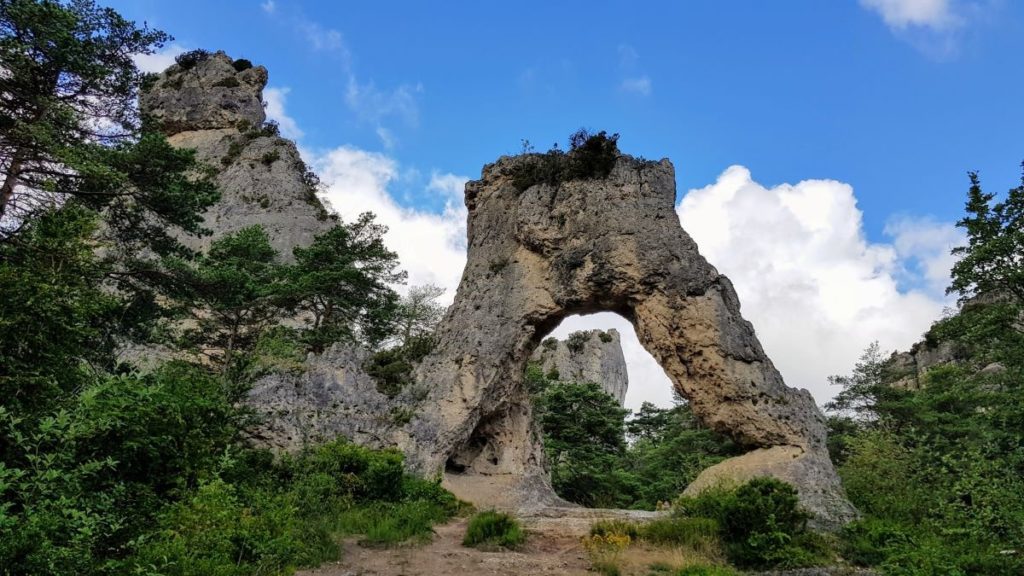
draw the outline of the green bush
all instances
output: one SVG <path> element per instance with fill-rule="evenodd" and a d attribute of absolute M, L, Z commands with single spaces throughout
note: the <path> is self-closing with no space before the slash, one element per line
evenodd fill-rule
<path fill-rule="evenodd" d="M 254 66 L 250 60 L 242 58 L 240 58 L 233 61 L 232 65 L 235 70 L 239 72 L 252 68 Z"/>
<path fill-rule="evenodd" d="M 855 565 L 864 566 L 874 566 L 879 565 L 886 560 L 894 546 L 906 543 L 910 539 L 895 523 L 875 518 L 866 518 L 846 525 L 841 532 L 840 551 L 843 558 Z"/>
<path fill-rule="evenodd" d="M 513 549 L 522 545 L 525 541 L 525 535 L 518 521 L 510 515 L 494 511 L 485 511 L 476 515 L 470 520 L 464 540 L 462 545 L 476 547 L 489 546 Z"/>
<path fill-rule="evenodd" d="M 612 170 L 619 155 L 619 150 L 617 146 L 618 134 L 609 135 L 604 130 L 593 134 L 584 129 L 580 129 L 569 137 L 569 153 L 563 152 L 556 147 L 543 154 L 528 153 L 522 156 L 513 176 L 513 185 L 521 192 L 536 184 L 546 184 L 554 186 L 566 181 L 606 178 Z"/>
<path fill-rule="evenodd" d="M 734 489 L 721 488 L 708 490 L 694 497 L 681 497 L 676 504 L 677 513 L 685 516 L 707 518 L 717 521 L 720 535 L 725 545 L 726 555 L 732 563 L 742 567 L 800 567 L 818 564 L 829 561 L 827 548 L 821 538 L 806 530 L 808 515 L 798 507 L 797 491 L 791 486 L 773 478 L 763 477 L 754 479 Z"/>
<path fill-rule="evenodd" d="M 640 537 L 649 542 L 656 544 L 679 546 L 683 546 L 702 551 L 713 551 L 719 546 L 719 526 L 715 520 L 707 518 L 691 518 L 669 517 L 656 519 L 640 526 Z"/>
<path fill-rule="evenodd" d="M 422 360 L 433 348 L 435 344 L 433 336 L 426 335 L 413 337 L 403 346 L 399 346 L 377 352 L 369 358 L 364 366 L 366 373 L 376 381 L 378 391 L 390 397 L 396 397 L 412 380 L 412 372 L 416 363 Z"/>
<path fill-rule="evenodd" d="M 624 535 L 635 541 L 640 538 L 641 530 L 640 525 L 636 522 L 612 519 L 598 521 L 592 525 L 589 532 L 591 536 L 597 536 L 606 537 L 610 535 Z"/>
<path fill-rule="evenodd" d="M 175 57 L 175 61 L 184 72 L 194 67 L 199 63 L 209 58 L 210 52 L 203 49 L 198 49 L 182 53 Z"/>

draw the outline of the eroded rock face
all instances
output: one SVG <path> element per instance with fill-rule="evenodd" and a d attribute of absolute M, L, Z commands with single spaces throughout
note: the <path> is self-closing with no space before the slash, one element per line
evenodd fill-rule
<path fill-rule="evenodd" d="M 575 332 L 565 340 L 550 338 L 543 341 L 534 352 L 530 360 L 538 363 L 545 374 L 557 373 L 557 380 L 597 383 L 622 406 L 628 387 L 628 377 L 626 364 L 622 349 L 620 335 L 616 329 L 606 331 L 594 330 Z"/>
<path fill-rule="evenodd" d="M 213 232 L 205 237 L 181 236 L 182 243 L 195 250 L 205 250 L 213 240 L 251 225 L 262 225 L 267 232 L 272 245 L 285 261 L 292 260 L 292 248 L 310 244 L 314 236 L 325 231 L 335 223 L 317 197 L 314 183 L 305 175 L 307 170 L 293 142 L 279 137 L 274 129 L 264 127 L 265 114 L 262 105 L 262 91 L 267 81 L 267 70 L 259 66 L 236 71 L 231 58 L 218 51 L 185 71 L 177 63 L 159 76 L 154 85 L 139 98 L 142 112 L 160 120 L 172 146 L 196 149 L 197 158 L 217 172 L 215 179 L 222 198 L 204 214 L 204 226 Z"/>
<path fill-rule="evenodd" d="M 740 481 L 759 475 L 772 475 L 796 485 L 803 504 L 817 516 L 819 525 L 835 525 L 855 517 L 825 450 L 825 420 L 808 392 L 787 387 L 760 345 L 751 325 L 740 316 L 740 305 L 731 283 L 701 257 L 693 240 L 681 229 L 675 210 L 675 172 L 669 161 L 647 162 L 620 155 L 608 178 L 533 185 L 521 192 L 512 180 L 530 156 L 504 158 L 484 168 L 481 179 L 467 183 L 465 197 L 468 210 L 468 262 L 455 300 L 439 328 L 437 349 L 418 367 L 417 380 L 431 392 L 424 409 L 409 425 L 404 447 L 411 467 L 427 474 L 507 475 L 530 487 L 521 505 L 547 503 L 536 493 L 537 482 L 546 483 L 544 458 L 523 380 L 524 365 L 543 338 L 568 315 L 612 311 L 633 322 L 640 341 L 665 370 L 680 393 L 691 401 L 695 415 L 705 424 L 751 448 L 750 453 L 707 469 L 694 484 L 699 488 L 715 481 Z"/>
<path fill-rule="evenodd" d="M 260 416 L 258 424 L 250 432 L 250 439 L 257 445 L 281 452 L 293 452 L 304 447 L 343 437 L 361 445 L 373 448 L 393 447 L 403 436 L 403 429 L 426 396 L 426 390 L 411 385 L 392 398 L 379 392 L 375 381 L 362 369 L 369 353 L 357 347 L 335 344 L 320 355 L 310 354 L 302 365 L 277 367 L 255 382 L 244 402 Z"/>
<path fill-rule="evenodd" d="M 159 123 L 168 135 L 187 131 L 217 129 L 227 127 L 261 126 L 265 120 L 262 96 L 262 91 L 268 80 L 267 70 L 262 66 L 250 67 L 240 71 L 236 69 L 231 58 L 223 52 L 217 52 L 199 60 L 193 67 L 186 69 L 175 63 L 158 77 L 155 83 L 140 95 L 140 106 L 143 111 Z"/>

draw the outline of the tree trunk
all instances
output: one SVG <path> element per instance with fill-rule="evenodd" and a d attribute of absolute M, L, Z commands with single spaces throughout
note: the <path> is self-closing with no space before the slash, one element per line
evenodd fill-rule
<path fill-rule="evenodd" d="M 21 150 L 17 150 L 14 154 L 2 186 L 0 189 L 0 219 L 4 216 L 8 206 L 14 194 L 15 189 L 18 183 L 18 179 L 21 173 L 23 160 L 21 157 Z"/>

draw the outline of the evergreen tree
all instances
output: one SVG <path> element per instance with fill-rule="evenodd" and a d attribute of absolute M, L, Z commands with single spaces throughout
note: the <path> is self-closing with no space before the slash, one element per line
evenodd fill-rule
<path fill-rule="evenodd" d="M 969 174 L 971 184 L 966 205 L 967 215 L 956 224 L 966 231 L 968 244 L 954 249 L 952 253 L 960 258 L 952 268 L 952 283 L 946 292 L 959 294 L 962 302 L 980 294 L 995 296 L 1013 296 L 1019 301 L 1024 301 L 1024 176 L 1020 186 L 1010 189 L 1004 201 L 993 203 L 994 195 L 982 191 L 980 180 L 976 171 Z"/>
<path fill-rule="evenodd" d="M 170 230 L 176 227 L 192 233 L 201 233 L 201 211 L 217 198 L 212 184 L 206 178 L 196 178 L 193 152 L 172 149 L 160 134 L 152 133 L 138 115 L 136 101 L 143 78 L 131 59 L 136 54 L 150 54 L 170 38 L 165 33 L 134 25 L 111 9 L 98 7 L 90 0 L 76 0 L 65 3 L 48 0 L 5 0 L 0 6 L 0 102 L 0 240 L 8 240 L 41 211 L 75 197 L 82 206 L 109 213 L 103 231 L 119 245 L 122 256 L 146 247 L 160 254 L 182 250 Z"/>

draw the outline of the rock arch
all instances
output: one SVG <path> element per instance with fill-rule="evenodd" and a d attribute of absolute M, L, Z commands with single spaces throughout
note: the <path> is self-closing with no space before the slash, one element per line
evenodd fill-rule
<path fill-rule="evenodd" d="M 694 412 L 705 424 L 732 437 L 752 451 L 707 469 L 688 490 L 698 490 L 720 480 L 740 480 L 759 475 L 774 475 L 797 486 L 802 502 L 822 525 L 835 525 L 855 516 L 826 453 L 824 419 L 808 392 L 787 387 L 760 345 L 750 323 L 741 318 L 739 301 L 730 281 L 707 262 L 681 226 L 675 211 L 675 170 L 669 161 L 651 162 L 620 156 L 608 178 L 533 185 L 522 191 L 512 181 L 531 156 L 504 157 L 484 168 L 481 179 L 467 183 L 464 197 L 468 208 L 468 259 L 457 295 L 439 330 L 436 350 L 418 367 L 417 380 L 431 388 L 428 406 L 408 427 L 403 443 L 411 467 L 429 475 L 449 470 L 494 483 L 521 505 L 546 505 L 557 501 L 549 486 L 540 443 L 523 380 L 524 365 L 539 342 L 567 315 L 614 311 L 633 323 L 640 341 L 665 370 L 678 391 L 691 401 Z"/>

